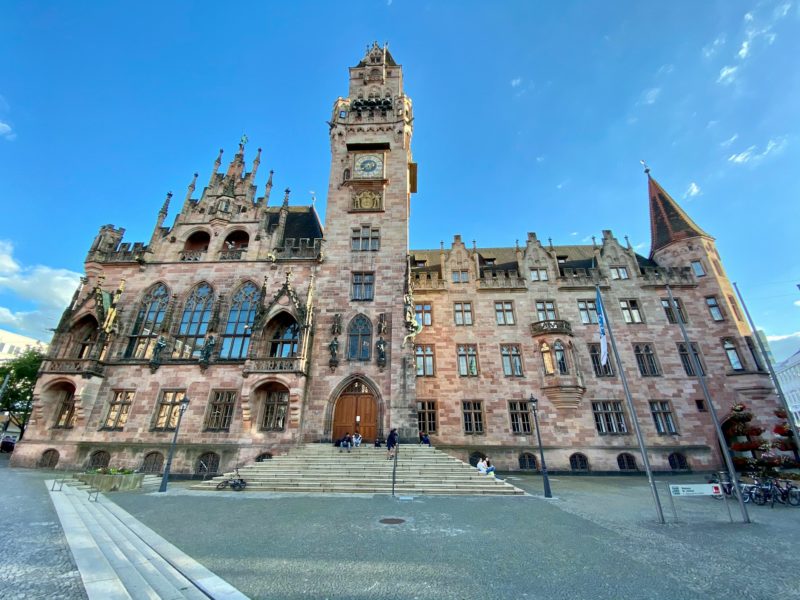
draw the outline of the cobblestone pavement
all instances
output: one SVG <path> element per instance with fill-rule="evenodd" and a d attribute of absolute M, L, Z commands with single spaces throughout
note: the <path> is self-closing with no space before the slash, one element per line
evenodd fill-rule
<path fill-rule="evenodd" d="M 730 523 L 723 502 L 708 498 L 676 499 L 677 523 L 664 490 L 661 494 L 669 524 L 657 525 L 649 486 L 643 477 L 554 477 L 552 483 L 556 499 L 547 502 L 540 497 L 420 497 L 405 501 L 387 496 L 335 496 L 193 491 L 172 483 L 168 494 L 114 494 L 111 498 L 157 532 L 254 599 L 374 599 L 456 600 L 545 598 L 549 600 L 714 599 L 800 599 L 796 573 L 797 540 L 800 534 L 800 507 L 751 507 L 753 524 Z M 540 477 L 515 475 L 512 483 L 540 496 Z M 702 475 L 669 478 L 668 482 L 704 482 Z M 386 517 L 404 520 L 397 524 L 381 523 Z M 738 506 L 731 504 L 735 520 Z"/>
<path fill-rule="evenodd" d="M 0 521 L 0 539 L 2 543 L 2 552 L 0 560 L 0 598 L 20 600 L 60 599 L 69 600 L 86 598 L 82 583 L 43 481 L 54 473 L 47 471 L 8 468 L 9 454 L 0 454 L 0 492 L 2 496 L 2 517 Z"/>

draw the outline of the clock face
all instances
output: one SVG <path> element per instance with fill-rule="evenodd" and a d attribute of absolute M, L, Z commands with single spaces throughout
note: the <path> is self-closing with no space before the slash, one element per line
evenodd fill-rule
<path fill-rule="evenodd" d="M 355 157 L 354 176 L 358 178 L 381 178 L 383 175 L 383 160 L 382 156 L 375 154 L 362 154 Z"/>

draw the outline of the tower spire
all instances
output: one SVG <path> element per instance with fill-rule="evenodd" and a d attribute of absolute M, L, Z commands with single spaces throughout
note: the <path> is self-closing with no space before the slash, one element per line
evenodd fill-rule
<path fill-rule="evenodd" d="M 645 172 L 648 178 L 648 188 L 650 207 L 651 233 L 651 258 L 659 250 L 677 241 L 697 237 L 713 238 L 699 227 L 650 174 L 650 169 L 645 165 Z"/>

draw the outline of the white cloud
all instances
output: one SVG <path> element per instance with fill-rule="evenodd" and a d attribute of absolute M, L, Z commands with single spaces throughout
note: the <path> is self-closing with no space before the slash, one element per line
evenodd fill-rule
<path fill-rule="evenodd" d="M 709 120 L 706 126 L 707 130 L 708 129 L 715 127 L 719 122 L 718 120 Z"/>
<path fill-rule="evenodd" d="M 700 187 L 694 182 L 691 182 L 683 196 L 684 199 L 694 197 L 702 194 Z"/>
<path fill-rule="evenodd" d="M 522 78 L 520 77 L 516 77 L 510 81 L 511 86 L 515 88 L 519 86 L 522 82 Z"/>
<path fill-rule="evenodd" d="M 643 242 L 633 246 L 633 249 L 636 250 L 641 250 L 645 248 L 647 243 Z"/>
<path fill-rule="evenodd" d="M 578 232 L 576 231 L 570 233 L 571 236 L 577 236 L 578 234 Z"/>
<path fill-rule="evenodd" d="M 766 339 L 770 342 L 775 342 L 784 340 L 792 338 L 800 338 L 800 331 L 792 333 L 783 335 L 768 335 Z"/>
<path fill-rule="evenodd" d="M 729 156 L 728 161 L 738 164 L 750 162 L 757 162 L 762 160 L 772 154 L 778 154 L 783 151 L 788 144 L 788 138 L 784 136 L 770 139 L 762 152 L 757 152 L 757 146 L 753 145 L 742 152 Z"/>
<path fill-rule="evenodd" d="M 793 305 L 799 307 L 800 307 L 800 300 L 797 300 L 793 302 Z"/>
<path fill-rule="evenodd" d="M 747 39 L 742 44 L 739 51 L 738 50 L 738 55 L 740 59 L 744 59 L 748 56 L 750 43 Z"/>
<path fill-rule="evenodd" d="M 640 100 L 638 104 L 652 105 L 656 102 L 661 92 L 661 88 L 651 88 L 643 92 Z"/>
<path fill-rule="evenodd" d="M 739 138 L 738 134 L 735 134 L 726 140 L 720 143 L 720 146 L 724 147 L 728 147 Z"/>
<path fill-rule="evenodd" d="M 661 66 L 658 70 L 656 74 L 656 76 L 669 74 L 673 72 L 674 68 L 675 67 L 671 64 L 666 64 Z"/>
<path fill-rule="evenodd" d="M 6 241 L 0 241 L 0 292 L 10 295 L 27 304 L 32 305 L 33 309 L 15 312 L 6 307 L 0 306 L 0 324 L 9 326 L 23 334 L 41 339 L 46 329 L 56 325 L 61 314 L 71 298 L 79 282 L 80 274 L 64 269 L 57 269 L 42 265 L 27 266 L 19 264 L 13 257 L 13 243 Z"/>
<path fill-rule="evenodd" d="M 718 51 L 725 43 L 726 39 L 724 34 L 720 34 L 714 41 L 707 45 L 703 47 L 702 52 L 705 58 L 710 58 L 714 56 Z"/>
<path fill-rule="evenodd" d="M 752 22 L 754 19 L 753 13 L 749 12 L 744 15 L 744 21 L 747 22 Z"/>
<path fill-rule="evenodd" d="M 792 4 L 787 2 L 775 8 L 773 12 L 774 17 L 776 20 L 784 17 L 788 14 Z"/>
<path fill-rule="evenodd" d="M 734 81 L 736 72 L 737 72 L 738 68 L 737 66 L 724 66 L 720 71 L 717 83 L 725 85 L 732 83 Z"/>
<path fill-rule="evenodd" d="M 545 159 L 545 158 L 542 154 L 541 156 L 537 156 L 535 160 L 536 160 L 537 163 L 542 163 Z"/>
<path fill-rule="evenodd" d="M 569 180 L 566 180 L 556 185 L 556 189 L 560 190 L 562 189 L 568 184 Z"/>
<path fill-rule="evenodd" d="M 5 140 L 13 141 L 17 136 L 10 125 L 0 120 L 0 137 L 7 139 Z"/>

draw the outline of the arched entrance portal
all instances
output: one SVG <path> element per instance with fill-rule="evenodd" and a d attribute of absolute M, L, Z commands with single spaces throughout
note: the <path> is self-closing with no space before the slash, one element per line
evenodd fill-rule
<path fill-rule="evenodd" d="M 357 380 L 348 386 L 340 395 L 335 406 L 333 424 L 333 440 L 340 439 L 346 433 L 353 433 L 357 431 L 361 434 L 365 442 L 373 442 L 378 432 L 378 418 L 377 401 L 374 394 L 366 384 Z"/>

